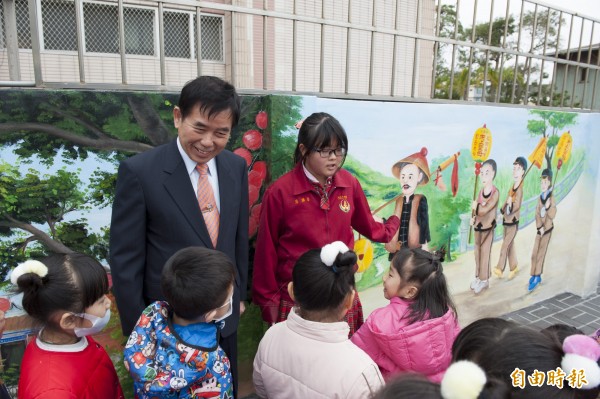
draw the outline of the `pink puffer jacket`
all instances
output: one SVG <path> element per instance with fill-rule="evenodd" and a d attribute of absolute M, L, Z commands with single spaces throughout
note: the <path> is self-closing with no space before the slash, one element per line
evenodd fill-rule
<path fill-rule="evenodd" d="M 368 318 L 366 322 L 351 338 L 352 342 L 365 351 L 378 365 L 382 374 L 386 380 L 393 376 L 402 372 L 416 372 L 422 374 L 432 381 L 440 382 L 451 361 L 451 349 L 455 338 L 460 330 L 458 323 L 451 309 L 441 317 L 408 324 L 408 315 L 410 302 L 394 296 L 387 306 L 375 310 Z"/>

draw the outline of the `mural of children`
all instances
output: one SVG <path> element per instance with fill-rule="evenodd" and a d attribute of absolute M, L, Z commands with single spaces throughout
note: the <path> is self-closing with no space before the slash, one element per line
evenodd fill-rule
<path fill-rule="evenodd" d="M 543 169 L 541 177 L 541 191 L 536 208 L 536 224 L 537 232 L 532 253 L 531 268 L 531 276 L 529 281 L 528 292 L 533 291 L 542 281 L 541 276 L 546 255 L 553 228 L 553 219 L 555 218 L 557 210 L 556 205 L 552 191 L 552 179 L 553 175 L 551 169 Z"/>
<path fill-rule="evenodd" d="M 477 200 L 472 202 L 473 216 L 471 220 L 471 224 L 474 228 L 475 242 L 475 248 L 476 278 L 471 283 L 470 288 L 477 294 L 489 287 L 490 263 L 491 247 L 492 247 L 494 231 L 496 224 L 496 214 L 499 197 L 499 193 L 493 182 L 496 174 L 497 168 L 496 162 L 492 159 L 487 159 L 482 165 L 480 171 L 480 177 L 483 187 L 480 191 Z"/>
<path fill-rule="evenodd" d="M 509 191 L 505 202 L 500 211 L 503 215 L 504 236 L 499 259 L 496 268 L 493 270 L 495 277 L 502 278 L 507 259 L 509 264 L 510 271 L 508 276 L 508 280 L 512 280 L 518 272 L 518 264 L 516 256 L 516 251 L 514 247 L 514 240 L 518 230 L 520 211 L 523 195 L 523 179 L 527 165 L 527 160 L 520 156 L 513 162 L 513 177 L 514 183 Z"/>
<path fill-rule="evenodd" d="M 400 226 L 393 239 L 384 246 L 390 253 L 389 258 L 391 259 L 396 252 L 402 247 L 427 249 L 427 244 L 430 240 L 430 236 L 428 212 L 428 206 L 426 197 L 420 194 L 415 194 L 416 186 L 428 184 L 430 174 L 426 156 L 428 150 L 424 147 L 420 151 L 402 159 L 392 166 L 392 172 L 395 177 L 400 180 L 402 191 L 402 195 L 397 198 L 394 214 L 401 220 Z"/>

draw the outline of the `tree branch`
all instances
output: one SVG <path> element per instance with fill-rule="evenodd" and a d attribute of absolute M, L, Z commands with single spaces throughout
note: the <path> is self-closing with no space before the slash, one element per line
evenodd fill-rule
<path fill-rule="evenodd" d="M 95 135 L 96 137 L 104 139 L 110 139 L 110 137 L 106 134 L 99 128 L 91 122 L 81 117 L 76 116 L 68 113 L 57 107 L 49 105 L 41 105 L 45 108 L 67 119 L 73 120 L 87 129 Z"/>
<path fill-rule="evenodd" d="M 12 228 L 17 228 L 28 232 L 34 235 L 38 241 L 44 244 L 51 252 L 60 253 L 72 253 L 75 252 L 63 244 L 59 241 L 54 239 L 44 232 L 38 229 L 32 225 L 28 223 L 22 222 L 15 219 L 8 215 L 4 214 L 5 221 L 0 220 L 0 226 Z"/>
<path fill-rule="evenodd" d="M 77 135 L 51 125 L 41 123 L 17 122 L 9 122 L 5 123 L 0 123 L 0 133 L 11 133 L 17 131 L 38 132 L 45 133 L 50 135 L 73 143 L 85 147 L 101 150 L 113 150 L 140 153 L 154 148 L 153 146 L 139 142 L 119 140 L 109 138 L 103 139 L 95 139 Z"/>
<path fill-rule="evenodd" d="M 153 105 L 151 104 L 146 96 L 140 96 L 128 95 L 127 100 L 134 117 L 141 129 L 154 145 L 159 145 L 164 144 L 170 141 L 171 135 L 169 130 L 162 119 L 159 116 Z"/>

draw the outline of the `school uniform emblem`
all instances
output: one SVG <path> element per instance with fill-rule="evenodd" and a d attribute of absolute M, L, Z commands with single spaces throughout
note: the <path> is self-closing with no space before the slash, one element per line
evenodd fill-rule
<path fill-rule="evenodd" d="M 350 205 L 348 201 L 346 200 L 341 200 L 339 206 L 340 208 L 343 212 L 348 213 L 350 210 Z"/>

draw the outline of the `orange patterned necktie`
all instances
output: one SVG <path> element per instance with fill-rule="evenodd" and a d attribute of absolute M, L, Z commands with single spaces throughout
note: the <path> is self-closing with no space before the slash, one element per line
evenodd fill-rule
<path fill-rule="evenodd" d="M 212 187 L 208 179 L 208 164 L 198 164 L 196 167 L 200 176 L 198 182 L 198 202 L 208 231 L 214 248 L 216 248 L 219 228 L 219 213 L 216 204 Z"/>

